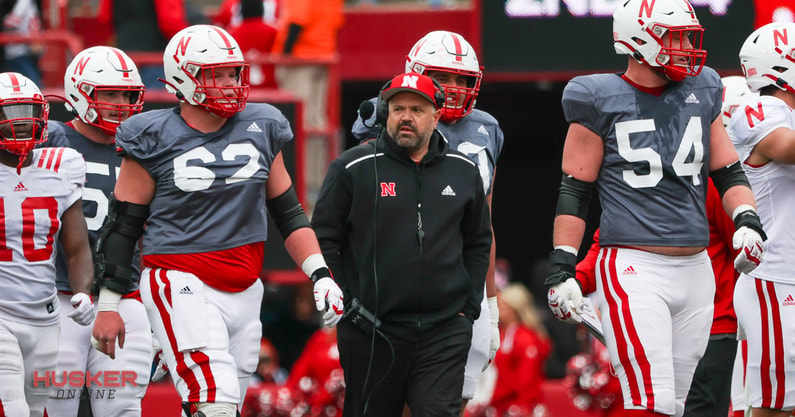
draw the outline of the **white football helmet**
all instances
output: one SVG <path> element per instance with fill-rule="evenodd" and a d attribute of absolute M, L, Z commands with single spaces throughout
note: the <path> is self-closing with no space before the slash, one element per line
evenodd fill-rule
<path fill-rule="evenodd" d="M 652 67 L 659 67 L 670 80 L 681 81 L 688 76 L 698 75 L 703 67 L 707 52 L 702 47 L 703 30 L 690 3 L 686 0 L 628 0 L 618 6 L 613 15 L 613 27 L 614 47 L 617 54 L 629 55 L 639 62 L 644 63 Z"/>
<path fill-rule="evenodd" d="M 428 75 L 427 71 L 437 71 L 455 74 L 462 74 L 470 78 L 466 87 L 443 86 L 446 97 L 442 110 L 441 121 L 446 122 L 455 121 L 469 114 L 474 107 L 479 90 L 482 76 L 482 70 L 473 47 L 459 34 L 447 31 L 432 31 L 416 42 L 409 52 L 406 58 L 405 71 Z M 463 100 L 458 99 L 463 96 Z"/>
<path fill-rule="evenodd" d="M 757 92 L 762 88 L 771 84 L 781 89 L 795 93 L 795 23 L 787 22 L 770 23 L 755 30 L 746 40 L 742 46 L 739 55 L 741 67 L 745 75 L 748 86 L 752 92 Z"/>
<path fill-rule="evenodd" d="M 99 127 L 105 134 L 113 136 L 119 124 L 132 115 L 142 111 L 145 88 L 135 64 L 126 53 L 116 48 L 104 46 L 96 46 L 84 50 L 77 54 L 67 68 L 64 76 L 65 106 L 83 122 Z M 101 91 L 113 91 L 124 93 L 129 92 L 129 103 L 114 103 L 101 101 L 96 94 Z M 102 116 L 101 111 L 109 111 L 107 118 Z"/>
<path fill-rule="evenodd" d="M 46 126 L 49 113 L 49 105 L 44 99 L 40 89 L 29 79 L 18 73 L 6 72 L 0 74 L 0 148 L 20 156 L 20 165 L 36 144 L 46 141 L 47 137 L 47 131 Z"/>
<path fill-rule="evenodd" d="M 192 105 L 199 106 L 221 117 L 227 118 L 244 109 L 249 91 L 249 67 L 237 42 L 227 31 L 219 27 L 210 25 L 193 25 L 182 30 L 172 37 L 164 51 L 164 67 L 166 87 L 169 92 L 176 93 L 178 97 Z M 237 78 L 235 85 L 216 85 L 215 71 L 224 68 L 235 68 Z"/>
<path fill-rule="evenodd" d="M 752 93 L 748 87 L 745 78 L 741 76 L 728 76 L 721 78 L 723 84 L 722 119 L 725 128 L 728 125 L 732 116 L 737 109 L 744 102 L 759 96 L 757 93 Z"/>

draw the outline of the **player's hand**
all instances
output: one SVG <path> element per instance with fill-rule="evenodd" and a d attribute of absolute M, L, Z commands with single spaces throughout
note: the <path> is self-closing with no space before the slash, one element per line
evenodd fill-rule
<path fill-rule="evenodd" d="M 756 231 L 748 227 L 741 227 L 733 234 L 733 247 L 740 250 L 734 261 L 734 266 L 737 271 L 741 273 L 749 273 L 759 266 L 762 260 L 765 248 L 765 244 L 761 235 Z"/>
<path fill-rule="evenodd" d="M 747 206 L 748 208 L 735 215 L 734 220 L 736 231 L 733 236 L 732 242 L 734 249 L 740 251 L 734 261 L 734 266 L 737 271 L 741 273 L 749 273 L 759 266 L 762 260 L 765 247 L 764 242 L 767 238 L 762 227 L 761 222 L 755 210 L 751 207 Z M 739 208 L 735 210 L 743 210 Z"/>
<path fill-rule="evenodd" d="M 489 297 L 487 300 L 490 316 L 491 334 L 488 361 L 483 368 L 483 372 L 492 363 L 500 346 L 499 319 L 499 310 L 497 302 L 497 297 Z"/>
<path fill-rule="evenodd" d="M 70 303 L 74 309 L 66 315 L 78 324 L 82 326 L 86 326 L 92 323 L 96 315 L 96 310 L 92 299 L 87 293 L 79 292 L 73 295 L 70 300 Z"/>
<path fill-rule="evenodd" d="M 559 320 L 581 322 L 580 314 L 582 314 L 583 300 L 583 296 L 580 286 L 575 278 L 569 278 L 565 281 L 554 285 L 548 290 L 548 304 L 553 313 Z"/>
<path fill-rule="evenodd" d="M 91 343 L 94 348 L 107 355 L 112 359 L 115 359 L 115 352 L 118 339 L 118 347 L 123 349 L 125 337 L 125 327 L 122 319 L 118 312 L 112 311 L 100 311 L 97 315 L 92 333 Z"/>
<path fill-rule="evenodd" d="M 157 352 L 156 356 L 156 365 L 153 373 L 151 377 L 151 382 L 156 382 L 163 378 L 169 372 L 168 367 L 163 357 L 162 349 Z"/>
<path fill-rule="evenodd" d="M 324 277 L 317 280 L 314 285 L 314 298 L 317 310 L 323 312 L 323 322 L 326 327 L 334 327 L 341 320 L 343 313 L 343 293 L 335 281 L 329 277 Z"/>

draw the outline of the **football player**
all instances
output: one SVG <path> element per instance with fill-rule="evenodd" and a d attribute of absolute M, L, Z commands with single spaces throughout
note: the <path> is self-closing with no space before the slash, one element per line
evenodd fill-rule
<path fill-rule="evenodd" d="M 768 250 L 758 269 L 741 273 L 734 295 L 734 305 L 738 320 L 747 337 L 746 387 L 749 395 L 747 399 L 754 417 L 787 416 L 795 406 L 795 364 L 793 358 L 795 351 L 792 342 L 795 337 L 795 324 L 788 313 L 795 288 L 795 278 L 791 266 L 791 254 L 795 248 L 795 236 L 792 232 L 795 217 L 792 208 L 795 203 L 795 117 L 792 110 L 795 105 L 795 71 L 795 24 L 781 22 L 766 25 L 751 33 L 740 49 L 739 57 L 748 87 L 761 95 L 755 100 L 745 102 L 737 111 L 738 116 L 732 117 L 729 127 L 729 132 L 758 202 L 759 217 L 769 233 Z"/>
<path fill-rule="evenodd" d="M 188 415 L 210 417 L 234 417 L 244 397 L 250 376 L 257 366 L 261 328 L 259 313 L 264 287 L 259 277 L 268 233 L 266 207 L 285 240 L 287 251 L 314 283 L 315 300 L 327 326 L 332 327 L 342 318 L 342 292 L 331 277 L 314 233 L 299 202 L 279 149 L 293 137 L 288 120 L 272 105 L 248 103 L 248 66 L 235 39 L 222 29 L 211 25 L 196 25 L 181 30 L 170 41 L 164 52 L 165 87 L 182 101 L 177 108 L 149 111 L 131 117 L 117 129 L 116 144 L 124 157 L 106 218 L 97 243 L 98 268 L 102 277 L 94 335 L 98 348 L 113 357 L 124 338 L 124 325 L 113 311 L 118 309 L 120 295 L 129 292 L 131 282 L 128 270 L 137 240 L 143 235 L 141 294 L 155 336 L 161 342 L 164 357 Z"/>
<path fill-rule="evenodd" d="M 489 208 L 491 206 L 496 164 L 504 143 L 503 133 L 496 119 L 487 112 L 474 108 L 482 78 L 482 70 L 474 49 L 467 40 L 457 33 L 446 31 L 433 31 L 420 38 L 409 51 L 406 57 L 405 71 L 427 75 L 439 82 L 444 88 L 445 100 L 440 121 L 436 127 L 450 143 L 450 147 L 466 155 L 477 165 L 481 174 Z M 479 318 L 473 324 L 473 337 L 468 357 L 464 380 L 462 416 L 468 400 L 473 399 L 479 376 L 494 358 L 500 343 L 498 323 L 499 318 L 494 277 L 495 249 L 494 243 L 491 250 L 489 269 L 486 280 L 486 289 Z M 357 119 L 352 128 L 353 135 L 360 141 L 376 137 L 380 127 L 375 125 L 375 114 L 367 120 Z M 375 106 L 377 98 L 370 100 Z"/>
<path fill-rule="evenodd" d="M 87 165 L 84 212 L 92 245 L 96 242 L 98 231 L 108 211 L 108 197 L 113 190 L 121 161 L 115 150 L 114 138 L 118 125 L 132 115 L 142 111 L 144 87 L 135 63 L 121 50 L 105 46 L 96 46 L 80 52 L 67 67 L 64 78 L 65 106 L 75 117 L 66 123 L 51 120 L 48 125 L 49 139 L 45 146 L 61 146 L 76 149 L 83 155 Z M 74 371 L 96 373 L 103 371 L 124 372 L 127 377 L 119 387 L 113 387 L 115 393 L 111 398 L 101 385 L 88 384 L 87 389 L 94 416 L 140 416 L 142 399 L 148 384 L 151 361 L 151 331 L 143 304 L 138 293 L 139 272 L 137 252 L 134 261 L 128 267 L 132 284 L 119 304 L 119 313 L 126 327 L 125 348 L 116 353 L 115 361 L 91 347 L 91 327 L 82 327 L 67 319 L 68 309 L 62 309 L 60 345 L 58 356 L 58 375 Z M 64 392 L 76 387 L 62 387 L 51 390 L 47 411 L 50 417 L 64 417 L 77 415 L 80 399 L 80 388 L 75 396 Z M 66 276 L 66 256 L 60 248 L 57 260 L 57 284 L 60 303 L 67 304 L 73 295 Z M 96 312 L 92 303 L 90 320 Z"/>
<path fill-rule="evenodd" d="M 582 290 L 574 277 L 578 250 L 581 244 L 592 190 L 597 187 L 601 204 L 600 247 L 596 276 L 603 330 L 611 360 L 621 382 L 625 416 L 682 416 L 694 370 L 707 345 L 712 321 L 715 282 L 708 254 L 709 230 L 705 208 L 708 176 L 712 178 L 723 204 L 736 226 L 732 245 L 741 252 L 734 260 L 736 270 L 747 273 L 757 267 L 763 254 L 765 234 L 756 211 L 753 194 L 720 118 L 722 87 L 718 73 L 703 65 L 707 52 L 700 48 L 703 30 L 688 0 L 629 0 L 619 4 L 613 15 L 613 36 L 616 53 L 628 56 L 626 71 L 618 74 L 596 74 L 573 78 L 563 91 L 562 106 L 569 127 L 563 150 L 562 179 L 554 225 L 550 272 L 546 281 L 549 306 L 557 317 L 566 321 L 576 317 L 582 306 Z"/>
<path fill-rule="evenodd" d="M 731 380 L 730 397 L 730 403 L 733 417 L 743 417 L 746 408 L 745 389 L 745 357 L 747 357 L 747 344 L 743 330 L 738 327 L 737 335 L 738 339 Z M 727 130 L 733 115 L 737 114 L 737 109 L 746 101 L 750 101 L 758 98 L 758 93 L 752 93 L 748 87 L 745 78 L 741 76 L 727 76 L 721 78 L 724 89 L 723 96 L 722 113 L 723 123 Z M 732 288 L 732 302 L 729 306 L 736 320 L 733 304 L 733 286 Z M 709 384 L 715 385 L 719 384 L 715 378 L 710 378 Z M 698 367 L 696 373 L 700 372 Z M 731 132 L 726 130 L 731 136 Z M 688 408 L 689 401 L 686 405 Z"/>
<path fill-rule="evenodd" d="M 0 197 L 0 226 L 2 242 L 0 246 L 0 354 L 3 364 L 0 368 L 0 414 L 10 417 L 42 417 L 51 387 L 65 379 L 55 374 L 59 334 L 59 300 L 56 295 L 56 252 L 54 243 L 57 238 L 65 253 L 69 284 L 74 294 L 63 308 L 75 322 L 84 327 L 93 319 L 93 307 L 89 296 L 93 279 L 93 269 L 86 224 L 82 209 L 82 198 L 86 167 L 80 154 L 73 149 L 63 148 L 34 149 L 35 144 L 47 141 L 47 124 L 49 108 L 38 87 L 30 80 L 18 73 L 1 73 L 0 78 L 0 162 L 2 190 Z"/>

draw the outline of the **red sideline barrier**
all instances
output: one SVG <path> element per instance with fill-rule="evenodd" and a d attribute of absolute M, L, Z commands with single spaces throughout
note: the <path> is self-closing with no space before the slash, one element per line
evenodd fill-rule
<path fill-rule="evenodd" d="M 142 409 L 142 417 L 178 417 L 181 410 L 179 398 L 173 384 L 169 383 L 162 383 L 150 384 L 143 400 Z M 550 417 L 597 417 L 599 414 L 583 412 L 574 407 L 562 383 L 558 380 L 546 381 L 543 387 L 545 403 L 547 407 Z"/>

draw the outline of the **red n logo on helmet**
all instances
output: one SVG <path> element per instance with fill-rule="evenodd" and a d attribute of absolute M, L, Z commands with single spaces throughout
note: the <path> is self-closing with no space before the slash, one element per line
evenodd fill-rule
<path fill-rule="evenodd" d="M 77 74 L 82 75 L 85 68 L 89 61 L 90 61 L 91 57 L 87 56 L 84 56 L 79 60 L 75 68 L 74 73 Z"/>
<path fill-rule="evenodd" d="M 651 0 L 651 3 L 647 0 L 643 0 L 641 4 L 640 10 L 639 13 L 639 17 L 643 17 L 645 10 L 645 16 L 646 18 L 650 18 L 654 7 L 654 4 L 656 0 Z"/>
<path fill-rule="evenodd" d="M 182 56 L 184 56 L 186 53 L 187 48 L 189 43 L 191 39 L 191 37 L 182 37 L 179 41 L 176 48 L 175 53 L 173 57 L 178 64 L 180 61 L 179 57 L 178 59 L 178 54 Z"/>
<path fill-rule="evenodd" d="M 786 28 L 782 28 L 781 31 L 778 29 L 774 30 L 773 33 L 774 43 L 776 47 L 779 47 L 779 40 L 785 45 L 789 44 L 788 43 L 788 34 Z"/>

